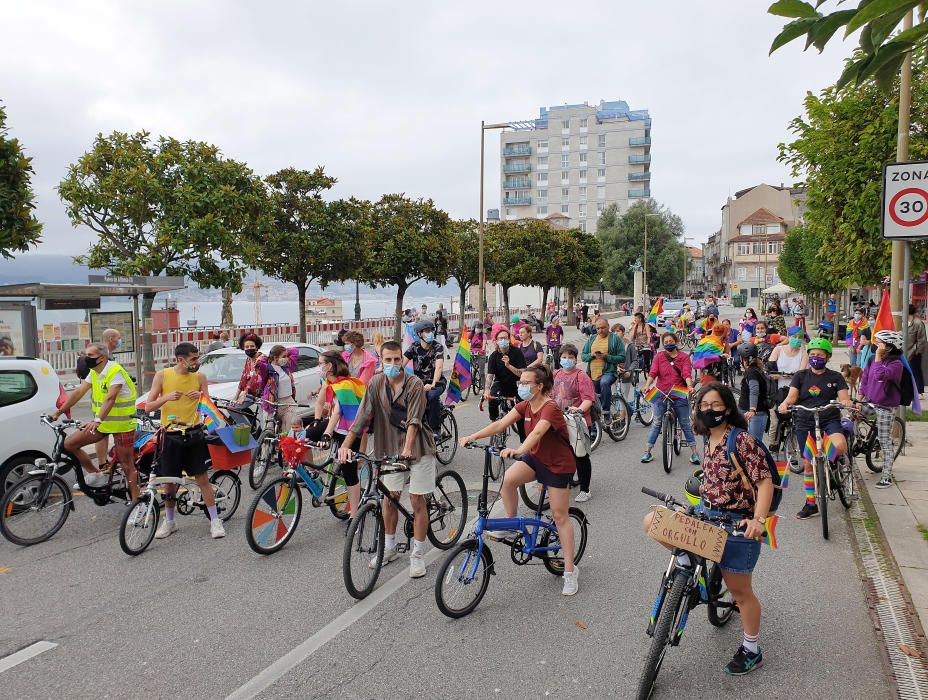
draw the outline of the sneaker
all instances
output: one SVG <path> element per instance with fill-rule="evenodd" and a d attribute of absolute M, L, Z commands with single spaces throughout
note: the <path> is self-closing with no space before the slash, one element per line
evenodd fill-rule
<path fill-rule="evenodd" d="M 381 565 L 384 566 L 398 558 L 399 554 L 395 548 L 385 548 Z M 377 565 L 377 560 L 376 556 L 369 562 L 369 568 L 374 569 Z"/>
<path fill-rule="evenodd" d="M 818 506 L 814 504 L 806 503 L 802 508 L 796 515 L 796 519 L 804 520 L 819 515 L 819 511 Z"/>
<path fill-rule="evenodd" d="M 876 488 L 882 489 L 889 488 L 892 484 L 892 480 L 890 476 L 882 476 L 879 480 L 875 485 Z"/>
<path fill-rule="evenodd" d="M 740 676 L 749 673 L 762 665 L 763 660 L 760 647 L 756 653 L 750 652 L 741 645 L 731 661 L 724 669 L 725 673 L 735 676 Z"/>
<path fill-rule="evenodd" d="M 176 521 L 172 520 L 171 521 L 163 520 L 156 531 L 155 537 L 158 539 L 162 539 L 166 538 L 178 530 Z"/>
<path fill-rule="evenodd" d="M 567 596 L 574 596 L 578 591 L 578 568 L 575 566 L 573 571 L 569 572 L 565 571 L 563 575 L 563 580 L 562 595 Z"/>
<path fill-rule="evenodd" d="M 426 572 L 426 566 L 424 560 L 424 555 L 413 552 L 410 555 L 410 561 L 409 574 L 410 578 L 419 578 L 425 576 Z"/>
<path fill-rule="evenodd" d="M 689 460 L 691 464 L 696 465 L 700 465 L 701 463 L 701 459 L 697 453 L 691 453 L 690 459 Z"/>
<path fill-rule="evenodd" d="M 513 540 L 523 533 L 519 531 L 513 530 L 493 530 L 491 531 L 484 531 L 483 535 L 498 541 Z"/>
<path fill-rule="evenodd" d="M 217 518 L 210 520 L 210 534 L 211 538 L 216 539 L 222 538 L 226 535 L 223 524 L 221 519 L 217 517 Z"/>
<path fill-rule="evenodd" d="M 587 491 L 583 491 L 581 490 L 575 498 L 575 502 L 580 503 L 589 501 L 591 498 L 591 494 Z"/>
<path fill-rule="evenodd" d="M 135 510 L 128 520 L 128 526 L 131 527 L 143 526 L 148 512 L 147 506 L 143 505 Z"/>
<path fill-rule="evenodd" d="M 95 488 L 103 486 L 107 483 L 108 479 L 107 475 L 97 472 L 84 472 L 84 481 L 87 486 Z"/>
<path fill-rule="evenodd" d="M 652 462 L 654 458 L 652 453 L 651 452 L 647 452 L 642 455 L 641 460 L 640 458 L 641 463 L 647 463 Z"/>

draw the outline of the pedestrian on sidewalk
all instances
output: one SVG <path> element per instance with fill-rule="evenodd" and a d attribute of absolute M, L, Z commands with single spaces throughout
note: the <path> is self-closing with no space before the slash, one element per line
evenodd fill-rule
<path fill-rule="evenodd" d="M 882 448 L 883 464 L 881 476 L 876 485 L 877 488 L 888 488 L 892 482 L 892 467 L 894 458 L 891 434 L 895 410 L 901 403 L 901 387 L 903 381 L 909 381 L 901 360 L 902 348 L 902 334 L 894 330 L 884 330 L 876 333 L 874 337 L 874 344 L 876 348 L 874 360 L 865 367 L 861 380 L 861 393 L 869 401 L 875 405 L 875 409 L 865 409 L 869 414 L 871 410 L 875 412 L 878 437 Z"/>
<path fill-rule="evenodd" d="M 919 395 L 924 393 L 925 385 L 922 364 L 924 356 L 928 350 L 928 340 L 924 322 L 917 316 L 917 309 L 914 304 L 909 304 L 908 332 L 906 342 L 905 354 L 913 373 Z"/>

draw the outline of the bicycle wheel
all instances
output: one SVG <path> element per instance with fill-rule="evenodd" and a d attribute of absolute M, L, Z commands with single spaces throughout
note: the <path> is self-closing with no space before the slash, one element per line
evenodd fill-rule
<path fill-rule="evenodd" d="M 904 423 L 897 415 L 893 419 L 891 436 L 893 455 L 893 460 L 897 459 L 905 442 L 905 436 L 906 432 Z M 878 437 L 875 438 L 871 449 L 866 452 L 865 459 L 868 468 L 873 472 L 882 472 L 883 460 L 883 456 L 882 447 Z M 875 433 L 876 429 L 875 425 L 871 428 Z"/>
<path fill-rule="evenodd" d="M 240 504 L 241 496 L 241 482 L 239 478 L 234 472 L 227 470 L 220 470 L 210 476 L 209 481 L 213 486 L 217 512 L 221 520 L 226 521 L 232 517 Z M 204 507 L 204 514 L 209 514 Z"/>
<path fill-rule="evenodd" d="M 349 527 L 343 551 L 343 578 L 347 590 L 353 598 L 362 599 L 371 593 L 377 581 L 383 562 L 385 537 L 379 505 L 376 501 L 369 501 L 363 505 Z"/>
<path fill-rule="evenodd" d="M 613 393 L 611 397 L 610 409 L 611 413 L 611 419 L 607 431 L 610 437 L 615 441 L 623 441 L 627 436 L 630 428 L 631 420 L 630 410 L 627 403 L 620 393 Z"/>
<path fill-rule="evenodd" d="M 490 455 L 490 469 L 489 473 L 492 480 L 496 481 L 500 479 L 504 468 L 504 459 L 497 454 Z M 494 446 L 501 450 L 505 448 L 507 443 L 508 435 L 507 430 L 493 435 L 490 439 L 490 443 Z"/>
<path fill-rule="evenodd" d="M 782 440 L 782 448 L 785 458 L 789 465 L 791 472 L 795 474 L 804 474 L 804 466 L 792 426 L 791 427 L 783 431 Z"/>
<path fill-rule="evenodd" d="M 583 511 L 575 507 L 570 507 L 568 513 L 574 537 L 574 564 L 580 561 L 587 545 L 588 531 L 587 519 Z M 540 556 L 546 569 L 551 573 L 557 576 L 562 576 L 564 572 L 564 559 L 553 552 L 541 552 Z M 560 537 L 558 531 L 545 529 L 540 533 L 539 546 L 543 547 L 560 544 Z"/>
<path fill-rule="evenodd" d="M 446 616 L 457 619 L 467 615 L 475 609 L 486 593 L 492 571 L 490 559 L 485 545 L 477 554 L 478 544 L 476 540 L 470 539 L 458 545 L 446 556 L 437 574 L 435 585 L 435 600 L 440 611 Z"/>
<path fill-rule="evenodd" d="M 441 414 L 439 431 L 440 435 L 439 443 L 436 446 L 436 458 L 441 464 L 446 465 L 450 464 L 454 457 L 458 446 L 458 430 L 457 423 L 452 411 L 449 409 L 444 409 Z"/>
<path fill-rule="evenodd" d="M 827 511 L 830 492 L 830 488 L 827 481 L 825 463 L 825 458 L 820 456 L 816 458 L 814 466 L 816 478 L 816 497 L 822 524 L 822 533 L 825 540 L 829 539 L 828 515 Z"/>
<path fill-rule="evenodd" d="M 661 609 L 652 640 L 639 683 L 637 696 L 638 700 L 649 700 L 653 691 L 655 682 L 667 650 L 671 643 L 671 639 L 680 610 L 687 582 L 686 576 L 681 572 L 677 572 Z"/>
<path fill-rule="evenodd" d="M 849 458 L 845 455 L 840 455 L 831 466 L 832 488 L 836 491 L 839 498 L 845 509 L 849 509 L 852 503 L 854 486 L 852 468 Z"/>
<path fill-rule="evenodd" d="M 707 591 L 709 596 L 709 602 L 707 606 L 709 623 L 716 627 L 723 627 L 729 622 L 736 609 L 734 597 L 728 589 L 724 581 L 720 567 L 713 562 L 709 562 L 706 580 Z M 720 606 L 719 602 L 725 604 Z"/>
<path fill-rule="evenodd" d="M 269 468 L 275 460 L 282 467 L 281 459 L 278 447 L 276 434 L 270 430 L 264 430 L 258 440 L 258 447 L 254 451 L 249 467 L 248 478 L 251 488 L 257 490 L 263 483 Z"/>
<path fill-rule="evenodd" d="M 347 520 L 350 516 L 350 505 L 348 497 L 348 487 L 342 475 L 341 466 L 334 462 L 327 465 L 327 469 L 336 469 L 329 479 L 327 487 L 327 494 L 325 498 L 331 513 L 340 520 Z M 372 474 L 369 463 L 359 459 L 357 468 L 360 493 L 366 493 L 371 489 Z"/>
<path fill-rule="evenodd" d="M 649 426 L 653 423 L 654 417 L 654 411 L 653 404 L 642 395 L 638 394 L 635 399 L 635 411 L 636 417 L 643 426 Z"/>
<path fill-rule="evenodd" d="M 665 473 L 669 474 L 671 473 L 673 458 L 673 420 L 667 413 L 662 417 L 661 430 L 662 456 L 662 465 Z"/>
<path fill-rule="evenodd" d="M 466 488 L 463 480 L 459 474 L 452 470 L 446 470 L 437 476 L 435 489 L 427 498 L 427 505 L 429 520 L 428 538 L 436 548 L 447 550 L 457 543 L 463 533 L 467 518 L 468 502 Z"/>
<path fill-rule="evenodd" d="M 245 533 L 248 544 L 253 551 L 260 554 L 269 555 L 281 549 L 295 532 L 301 516 L 302 508 L 302 497 L 301 490 L 292 477 L 278 477 L 257 493 L 251 504 L 247 515 Z"/>
<path fill-rule="evenodd" d="M 146 491 L 133 503 L 123 516 L 120 526 L 119 535 L 119 542 L 123 551 L 130 556 L 136 556 L 144 552 L 154 539 L 160 519 L 160 505 L 151 492 Z"/>
<path fill-rule="evenodd" d="M 678 457 L 681 453 L 683 440 L 683 436 L 679 421 L 675 418 L 673 422 L 674 423 L 673 438 L 673 443 L 672 443 L 674 454 Z"/>
<path fill-rule="evenodd" d="M 543 501 L 541 506 L 543 510 L 549 507 L 548 495 L 546 490 L 543 491 L 543 485 L 539 482 L 533 481 L 519 487 L 520 496 L 523 503 L 533 511 L 537 511 L 539 506 L 539 501 Z"/>
<path fill-rule="evenodd" d="M 46 475 L 30 475 L 8 488 L 0 501 L 0 531 L 7 540 L 21 546 L 29 546 L 46 541 L 56 534 L 66 522 L 72 508 L 72 494 L 64 480 L 57 476 L 52 476 L 50 480 Z"/>
<path fill-rule="evenodd" d="M 601 443 L 603 434 L 605 431 L 600 420 L 591 420 L 590 431 L 590 440 L 591 438 L 590 449 L 591 454 Z"/>

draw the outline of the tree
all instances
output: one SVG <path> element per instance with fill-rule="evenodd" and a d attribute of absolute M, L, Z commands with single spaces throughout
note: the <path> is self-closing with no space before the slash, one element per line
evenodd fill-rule
<path fill-rule="evenodd" d="M 581 232 L 579 228 L 563 229 L 552 229 L 549 226 L 547 231 L 537 230 L 534 234 L 540 236 L 540 245 L 533 244 L 533 248 L 537 252 L 526 282 L 542 288 L 542 309 L 546 309 L 549 291 L 553 288 L 564 287 L 572 290 L 587 288 L 597 283 L 602 275 L 602 253 L 600 243 L 594 234 Z"/>
<path fill-rule="evenodd" d="M 478 224 L 474 219 L 451 221 L 449 229 L 448 244 L 451 254 L 451 260 L 448 275 L 458 283 L 460 291 L 461 330 L 464 326 L 464 313 L 466 306 L 466 295 L 469 288 L 479 283 L 478 277 L 479 269 L 479 239 Z"/>
<path fill-rule="evenodd" d="M 24 252 L 40 242 L 42 226 L 33 214 L 35 208 L 31 186 L 31 178 L 34 173 L 30 157 L 26 157 L 18 139 L 8 137 L 5 110 L 0 106 L 0 257 L 10 259 L 14 252 Z"/>
<path fill-rule="evenodd" d="M 659 294 L 667 294 L 678 287 L 686 253 L 681 241 L 684 233 L 682 219 L 651 199 L 637 202 L 621 216 L 600 217 L 596 234 L 602 247 L 605 286 L 613 292 L 622 295 L 632 295 L 634 285 L 634 276 L 630 266 L 637 261 L 644 263 L 644 235 L 646 214 L 648 239 L 647 272 L 649 291 Z"/>
<path fill-rule="evenodd" d="M 813 295 L 835 289 L 823 268 L 819 255 L 823 245 L 822 237 L 809 227 L 801 225 L 790 229 L 786 237 L 778 265 L 779 277 L 784 283 L 805 295 Z"/>
<path fill-rule="evenodd" d="M 361 279 L 375 286 L 395 286 L 397 290 L 395 313 L 395 340 L 400 339 L 404 295 L 411 284 L 423 279 L 442 284 L 447 279 L 452 259 L 448 241 L 449 217 L 445 212 L 435 207 L 431 199 L 410 200 L 401 194 L 387 194 L 369 208 L 365 223 L 366 230 L 370 236 L 368 248 L 376 253 L 366 257 L 360 269 Z"/>
<path fill-rule="evenodd" d="M 247 257 L 254 242 L 269 232 L 272 222 L 267 191 L 262 181 L 245 164 L 223 157 L 215 145 L 163 137 L 153 143 L 147 131 L 130 134 L 119 132 L 96 136 L 92 149 L 70 166 L 58 189 L 74 227 L 85 224 L 99 236 L 86 254 L 75 259 L 82 264 L 124 275 L 175 275 L 188 277 L 202 287 L 228 288 L 235 292 L 241 291 Z M 155 369 L 150 334 L 144 334 L 144 361 L 147 379 Z M 143 296 L 143 317 L 150 317 L 154 293 Z"/>
<path fill-rule="evenodd" d="M 333 187 L 338 180 L 326 174 L 321 166 L 312 171 L 286 168 L 266 177 L 275 225 L 262 239 L 255 253 L 255 265 L 268 275 L 296 286 L 298 295 L 300 340 L 306 342 L 306 296 L 309 285 L 318 281 L 325 288 L 330 282 L 348 279 L 356 268 L 356 261 L 364 255 L 363 237 L 360 223 L 361 202 L 339 200 L 331 202 L 324 201 L 321 194 Z"/>
<path fill-rule="evenodd" d="M 488 280 L 502 287 L 506 319 L 510 316 L 509 291 L 513 285 L 539 286 L 549 276 L 544 267 L 554 264 L 550 246 L 552 233 L 552 229 L 546 221 L 535 219 L 527 219 L 516 221 L 501 221 L 488 226 L 485 231 L 485 272 Z"/>

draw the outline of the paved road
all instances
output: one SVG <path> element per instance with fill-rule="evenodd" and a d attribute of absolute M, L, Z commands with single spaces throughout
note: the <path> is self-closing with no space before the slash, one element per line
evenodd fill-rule
<path fill-rule="evenodd" d="M 508 697 L 631 697 L 648 647 L 643 625 L 667 559 L 663 550 L 641 533 L 639 524 L 651 501 L 639 492 L 642 485 L 679 492 L 688 470 L 679 462 L 669 477 L 658 464 L 640 465 L 646 430 L 636 424 L 622 444 L 607 440 L 594 455 L 593 499 L 583 507 L 591 521 L 591 541 L 580 566 L 580 593 L 571 599 L 560 596 L 560 582 L 540 566 L 516 567 L 500 545 L 494 545 L 499 569 L 481 606 L 467 618 L 453 622 L 439 613 L 433 599 L 435 560 L 424 579 L 408 580 L 404 559 L 385 567 L 379 586 L 391 592 L 380 601 L 357 604 L 342 587 L 340 562 L 344 527 L 322 509 L 308 512 L 287 548 L 269 558 L 253 554 L 245 542 L 242 523 L 251 495 L 246 484 L 243 502 L 223 540 L 211 541 L 203 516 L 181 517 L 180 532 L 134 559 L 123 555 L 116 539 L 121 506 L 96 507 L 83 498 L 63 530 L 49 543 L 25 550 L 0 540 L 0 611 L 0 658 L 40 639 L 55 642 L 58 646 L 0 674 L 5 696 L 18 698 L 195 696 L 225 698 L 295 649 L 298 663 L 265 689 L 261 698 Z M 890 698 L 894 693 L 885 671 L 844 520 L 835 521 L 831 541 L 822 541 L 818 521 L 801 523 L 786 516 L 780 523 L 781 550 L 764 550 L 757 571 L 757 590 L 764 607 L 763 645 L 766 667 L 746 678 L 730 679 L 720 671 L 741 640 L 737 621 L 722 631 L 709 626 L 702 607 L 694 614 L 681 646 L 668 653 L 655 697 L 727 697 L 749 693 L 755 697 Z M 478 484 L 481 465 L 476 452 L 460 450 L 454 464 L 469 484 Z M 464 430 L 474 430 L 486 420 L 472 399 L 455 412 Z M 802 491 L 793 483 L 781 511 L 788 516 L 802 504 Z"/>

